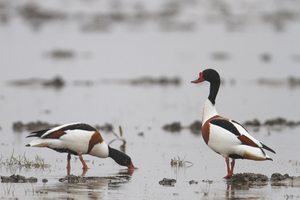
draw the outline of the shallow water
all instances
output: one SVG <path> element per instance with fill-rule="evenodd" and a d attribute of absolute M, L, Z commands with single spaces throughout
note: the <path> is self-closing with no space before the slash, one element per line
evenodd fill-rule
<path fill-rule="evenodd" d="M 299 188 L 288 186 L 272 186 L 268 183 L 264 186 L 235 187 L 222 179 L 226 172 L 224 159 L 210 150 L 201 137 L 184 130 L 179 133 L 168 133 L 161 128 L 164 124 L 177 121 L 187 125 L 196 120 L 201 120 L 203 103 L 207 97 L 209 84 L 193 85 L 189 81 L 196 78 L 199 71 L 207 67 L 217 68 L 224 81 L 217 98 L 217 107 L 220 114 L 242 122 L 256 118 L 262 121 L 279 116 L 291 120 L 299 120 L 299 86 L 291 87 L 285 82 L 279 85 L 260 85 L 257 80 L 261 78 L 270 78 L 284 82 L 291 76 L 299 78 L 299 61 L 293 58 L 300 54 L 300 48 L 297 44 L 300 30 L 298 12 L 295 19 L 283 21 L 283 29 L 279 30 L 271 24 L 263 22 L 260 17 L 260 13 L 273 13 L 283 7 L 290 10 L 299 5 L 299 1 L 284 1 L 280 8 L 274 0 L 268 4 L 261 1 L 245 2 L 246 6 L 239 10 L 240 4 L 232 4 L 226 1 L 214 1 L 216 5 L 212 5 L 204 1 L 191 1 L 182 7 L 179 15 L 170 19 L 177 21 L 189 19 L 196 23 L 194 30 L 163 30 L 157 20 L 147 20 L 139 26 L 124 22 L 114 23 L 108 31 L 85 32 L 80 29 L 80 19 L 74 17 L 77 12 L 93 13 L 99 3 L 95 1 L 49 1 L 41 7 L 61 11 L 64 6 L 68 5 L 66 10 L 72 17 L 66 20 L 46 22 L 36 29 L 18 15 L 17 6 L 24 5 L 28 1 L 16 1 L 8 6 L 10 20 L 0 25 L 0 122 L 2 139 L 0 145 L 2 157 L 9 157 L 13 151 L 17 155 L 25 155 L 32 159 L 38 154 L 52 167 L 42 170 L 10 168 L 2 165 L 0 169 L 0 175 L 22 174 L 27 177 L 34 176 L 38 178 L 38 183 L 0 183 L 0 193 L 3 198 L 39 198 L 112 199 L 256 199 L 275 199 L 300 198 Z M 26 148 L 25 146 L 30 140 L 25 138 L 27 132 L 18 133 L 13 131 L 12 124 L 17 121 L 28 122 L 38 120 L 59 124 L 81 121 L 94 125 L 108 122 L 113 124 L 115 128 L 121 125 L 127 142 L 126 151 L 132 158 L 135 165 L 139 168 L 130 175 L 110 159 L 99 159 L 89 156 L 85 156 L 90 167 L 85 177 L 103 177 L 92 183 L 71 184 L 58 182 L 66 175 L 66 156 L 47 149 Z M 276 155 L 270 154 L 274 161 L 259 162 L 238 160 L 235 171 L 261 173 L 269 177 L 273 172 L 288 173 L 293 176 L 300 176 L 299 161 L 297 154 L 299 147 L 299 128 L 287 128 L 277 131 L 264 127 L 251 134 L 277 151 Z M 180 86 L 143 85 L 117 84 L 118 80 L 128 80 L 145 76 L 156 77 L 178 77 L 182 80 Z M 39 85 L 23 86 L 10 85 L 10 81 L 34 78 L 51 79 L 55 76 L 61 76 L 66 83 L 60 90 Z M 247 19 L 240 25 L 231 30 L 219 7 L 215 13 L 215 6 L 227 6 L 234 16 L 238 14 Z M 67 49 L 74 53 L 74 57 L 61 59 L 49 57 L 48 53 L 56 49 Z M 171 167 L 170 160 L 179 157 L 194 164 L 190 167 Z M 153 13 L 164 8 L 163 3 L 157 1 L 143 5 Z M 73 156 L 71 174 L 82 175 L 80 162 Z M 177 181 L 174 187 L 163 187 L 158 182 L 164 178 L 173 178 Z M 107 142 L 115 138 L 112 134 L 103 132 L 102 135 Z M 122 5 L 124 10 L 132 8 L 132 1 L 127 1 Z M 266 62 L 261 59 L 262 54 L 269 54 L 272 58 Z M 90 85 L 77 85 L 78 81 L 90 81 Z M 190 180 L 198 181 L 198 184 L 189 185 Z M 121 143 L 115 142 L 113 146 L 118 148 Z M 44 178 L 48 179 L 47 183 L 41 183 Z M 104 80 L 116 80 L 108 82 Z"/>

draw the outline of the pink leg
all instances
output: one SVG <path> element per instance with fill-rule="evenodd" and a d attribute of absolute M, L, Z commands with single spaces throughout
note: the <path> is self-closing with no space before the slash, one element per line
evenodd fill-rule
<path fill-rule="evenodd" d="M 232 159 L 231 166 L 231 175 L 233 175 L 234 168 L 235 164 L 235 159 Z"/>
<path fill-rule="evenodd" d="M 68 153 L 67 158 L 67 168 L 66 166 L 67 170 L 67 175 L 70 175 L 70 171 L 71 167 L 70 166 L 71 155 L 72 154 Z"/>
<path fill-rule="evenodd" d="M 228 157 L 225 158 L 225 159 L 227 167 L 227 175 L 223 178 L 228 179 L 230 179 L 231 178 L 233 169 L 230 168 L 230 162 L 229 164 L 230 161 Z M 232 161 L 231 165 L 232 167 L 232 162 L 234 167 L 234 161 Z"/>
<path fill-rule="evenodd" d="M 88 168 L 88 167 L 84 160 L 83 161 L 82 153 L 81 155 L 80 153 L 79 158 L 83 166 L 82 169 L 87 170 Z"/>
<path fill-rule="evenodd" d="M 88 170 L 89 169 L 84 169 L 83 167 L 82 171 L 82 175 L 80 176 L 85 176 Z"/>

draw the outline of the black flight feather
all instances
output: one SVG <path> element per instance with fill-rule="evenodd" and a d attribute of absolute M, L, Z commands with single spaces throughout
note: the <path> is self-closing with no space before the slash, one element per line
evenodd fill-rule
<path fill-rule="evenodd" d="M 31 133 L 29 133 L 31 134 L 26 137 L 26 138 L 31 137 L 40 137 L 45 133 L 51 129 L 44 129 L 46 130 L 35 131 Z"/>
<path fill-rule="evenodd" d="M 260 144 L 262 144 L 262 148 L 263 148 L 275 154 L 277 153 L 274 151 L 274 150 L 262 143 Z"/>

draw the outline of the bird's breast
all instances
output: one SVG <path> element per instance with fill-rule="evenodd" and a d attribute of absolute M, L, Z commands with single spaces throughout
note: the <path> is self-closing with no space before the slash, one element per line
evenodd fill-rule
<path fill-rule="evenodd" d="M 211 130 L 210 127 L 211 126 L 210 121 L 214 119 L 221 117 L 217 115 L 216 115 L 212 117 L 203 123 L 202 128 L 202 136 L 206 144 L 208 144 Z"/>

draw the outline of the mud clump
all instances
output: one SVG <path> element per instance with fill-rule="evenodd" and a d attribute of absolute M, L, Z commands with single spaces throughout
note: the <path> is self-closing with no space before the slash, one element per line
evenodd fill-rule
<path fill-rule="evenodd" d="M 159 184 L 165 186 L 169 186 L 174 187 L 176 182 L 176 180 L 175 179 L 163 178 L 160 182 L 159 180 Z"/>
<path fill-rule="evenodd" d="M 195 134 L 199 134 L 201 132 L 202 126 L 202 122 L 200 121 L 196 121 L 198 120 L 195 121 L 191 124 L 190 124 L 189 128 L 191 132 Z"/>
<path fill-rule="evenodd" d="M 119 184 L 125 183 L 129 181 L 130 180 L 130 176 L 128 175 L 120 175 L 112 177 L 87 177 L 71 175 L 69 175 L 67 176 L 59 179 L 59 182 L 74 184 L 81 183 L 90 183 L 107 181 L 109 186 L 116 186 Z"/>
<path fill-rule="evenodd" d="M 41 86 L 45 88 L 49 88 L 60 89 L 64 87 L 65 86 L 65 82 L 61 77 L 57 76 L 50 79 L 44 79 L 34 78 L 23 80 L 17 80 L 9 82 L 10 85 L 21 87 L 28 86 Z"/>
<path fill-rule="evenodd" d="M 298 126 L 300 125 L 300 121 L 292 121 L 285 119 L 281 117 L 278 117 L 278 118 L 267 120 L 265 121 L 264 125 L 267 126 L 285 126 L 289 127 Z"/>
<path fill-rule="evenodd" d="M 57 124 L 52 124 L 45 122 L 39 121 L 24 123 L 20 121 L 18 121 L 13 123 L 12 127 L 15 132 L 22 132 L 26 131 L 31 132 L 35 131 L 40 130 L 48 129 L 59 125 Z"/>
<path fill-rule="evenodd" d="M 182 127 L 180 122 L 172 122 L 174 123 L 164 125 L 163 128 L 165 131 L 172 132 L 179 132 L 181 131 L 183 127 Z"/>
<path fill-rule="evenodd" d="M 144 132 L 140 132 L 136 134 L 139 136 L 142 137 L 146 136 L 145 135 L 145 133 Z M 0 130 L 1 130 L 1 129 L 0 128 Z"/>
<path fill-rule="evenodd" d="M 8 2 L 0 1 L 0 25 L 3 24 L 5 24 L 9 22 L 10 18 L 11 17 L 9 12 L 8 9 Z"/>
<path fill-rule="evenodd" d="M 207 180 L 202 180 L 203 183 L 212 184 L 214 182 L 212 180 L 206 179 Z"/>
<path fill-rule="evenodd" d="M 95 128 L 102 131 L 108 132 L 112 132 L 114 128 L 112 124 L 108 123 L 103 124 L 105 125 L 95 125 Z"/>
<path fill-rule="evenodd" d="M 237 173 L 239 174 L 234 174 L 229 181 L 232 183 L 237 184 L 243 184 L 247 183 L 252 184 L 263 184 L 269 181 L 268 177 L 266 175 L 253 173 Z"/>
<path fill-rule="evenodd" d="M 75 183 L 85 183 L 87 182 L 87 178 L 86 177 L 71 175 L 69 175 L 63 178 L 61 178 L 60 177 L 59 182 L 65 182 L 74 184 Z"/>
<path fill-rule="evenodd" d="M 55 88 L 59 89 L 57 88 L 61 88 L 65 85 L 65 81 L 62 78 L 57 76 L 58 77 L 55 77 L 51 80 L 46 80 L 42 82 L 42 85 L 46 87 L 51 87 Z"/>
<path fill-rule="evenodd" d="M 134 86 L 171 86 L 169 85 L 179 86 L 181 83 L 181 79 L 178 77 L 163 77 L 165 76 L 159 77 L 147 77 L 147 76 L 145 77 L 136 78 L 130 79 L 106 79 L 102 80 L 102 83 L 109 84 L 128 84 Z"/>
<path fill-rule="evenodd" d="M 296 77 L 290 77 L 289 76 L 288 81 L 289 86 L 293 88 L 293 87 L 297 87 L 298 86 L 299 88 L 300 84 L 300 78 Z"/>
<path fill-rule="evenodd" d="M 1 176 L 1 182 L 4 183 L 35 183 L 39 180 L 37 178 L 33 177 L 26 178 L 25 176 L 17 175 L 14 174 L 10 176 Z"/>
<path fill-rule="evenodd" d="M 257 119 L 252 119 L 254 120 L 249 120 L 244 122 L 243 125 L 245 126 L 249 126 L 258 127 L 262 125 L 260 121 Z"/>
<path fill-rule="evenodd" d="M 272 61 L 272 55 L 268 53 L 264 53 L 260 55 L 260 60 L 263 62 L 267 63 L 271 61 Z"/>
<path fill-rule="evenodd" d="M 142 78 L 130 80 L 129 83 L 133 85 L 163 85 L 161 86 L 168 85 L 180 85 L 181 83 L 181 82 L 180 78 L 176 77 L 172 78 L 164 77 L 157 78 L 147 77 L 142 77 Z"/>
<path fill-rule="evenodd" d="M 287 125 L 287 120 L 279 117 L 280 118 L 270 119 L 265 121 L 264 125 L 269 126 L 273 126 L 277 125 L 281 126 L 283 125 Z"/>
<path fill-rule="evenodd" d="M 44 184 L 48 182 L 48 179 L 44 178 L 43 180 L 42 178 L 42 183 L 44 183 Z"/>
<path fill-rule="evenodd" d="M 171 1 L 165 3 L 160 9 L 152 11 L 146 8 L 146 4 L 140 2 L 133 5 L 129 12 L 125 9 L 122 3 L 113 3 L 114 9 L 105 13 L 97 13 L 87 16 L 83 13 L 81 14 L 82 18 L 81 29 L 83 31 L 103 31 L 107 32 L 113 29 L 111 28 L 118 24 L 123 24 L 133 26 L 140 27 L 150 22 L 154 22 L 162 31 L 184 31 L 184 32 L 193 30 L 196 22 L 189 19 L 184 19 L 178 20 L 178 16 L 180 16 L 184 8 L 183 4 L 177 2 Z"/>
<path fill-rule="evenodd" d="M 281 175 L 283 174 L 278 173 L 274 173 L 271 175 L 271 179 L 270 179 L 272 182 L 276 182 L 284 180 L 291 178 L 293 177 L 291 177 L 287 174 Z"/>
<path fill-rule="evenodd" d="M 244 122 L 243 125 L 245 126 L 258 128 L 263 127 L 269 127 L 274 129 L 279 128 L 289 127 L 291 128 L 295 127 L 300 126 L 300 121 L 296 121 L 288 120 L 282 117 L 276 117 L 278 118 L 268 119 L 263 122 L 262 122 L 257 119 L 249 120 Z"/>
<path fill-rule="evenodd" d="M 42 8 L 38 5 L 34 3 L 27 3 L 29 4 L 25 4 L 19 8 L 19 15 L 31 25 L 36 28 L 37 28 L 41 25 L 46 22 L 53 21 L 60 21 L 66 19 L 66 14 L 55 10 L 53 10 Z"/>
<path fill-rule="evenodd" d="M 193 122 L 190 125 L 186 126 L 182 126 L 180 122 L 173 122 L 169 124 L 165 124 L 162 128 L 163 128 L 163 130 L 170 132 L 179 132 L 183 129 L 189 129 L 192 133 L 196 134 L 200 134 L 201 133 L 202 123 L 202 122 L 197 120 Z"/>
<path fill-rule="evenodd" d="M 275 130 L 280 130 L 287 127 L 292 128 L 299 126 L 300 126 L 300 121 L 295 121 L 286 119 L 282 117 L 278 117 L 274 118 L 268 119 L 264 121 L 261 121 L 256 118 L 252 120 L 248 120 L 243 123 L 243 126 L 255 128 L 257 130 L 262 127 L 267 127 L 271 128 Z M 201 121 L 196 120 L 189 125 L 188 126 L 184 126 L 179 122 L 174 122 L 167 124 L 163 125 L 162 129 L 168 132 L 179 132 L 183 130 L 184 129 L 189 129 L 192 133 L 197 134 L 201 134 L 202 125 Z"/>
<path fill-rule="evenodd" d="M 46 53 L 46 55 L 50 57 L 50 58 L 57 59 L 70 59 L 75 57 L 75 53 L 71 50 L 65 49 L 55 49 L 51 51 Z"/>
<path fill-rule="evenodd" d="M 173 0 L 164 1 L 155 9 L 149 8 L 148 3 L 143 2 L 139 2 L 128 4 L 118 0 L 110 3 L 97 5 L 103 7 L 103 11 L 93 12 L 89 12 L 85 9 L 76 9 L 70 12 L 69 10 L 53 8 L 53 5 L 49 8 L 41 3 L 35 3 L 31 2 L 22 4 L 18 6 L 7 1 L 0 1 L 0 22 L 4 22 L 9 21 L 17 17 L 21 18 L 34 28 L 38 28 L 46 23 L 54 22 L 57 23 L 75 23 L 81 31 L 88 32 L 94 31 L 103 32 L 114 31 L 116 27 L 133 28 L 138 30 L 143 29 L 150 24 L 154 24 L 160 31 L 169 32 L 184 32 L 197 30 L 202 25 L 201 21 L 205 24 L 209 24 L 213 21 L 225 27 L 227 31 L 239 31 L 252 25 L 253 20 L 249 20 L 249 18 L 259 19 L 260 23 L 268 27 L 271 25 L 275 31 L 284 31 L 287 25 L 292 22 L 296 24 L 299 22 L 299 17 L 298 10 L 294 8 L 298 6 L 297 1 L 293 1 L 292 6 L 282 6 L 282 8 L 268 10 L 254 15 L 249 14 L 246 9 L 241 9 L 237 16 L 233 11 L 236 4 L 226 3 L 222 1 L 214 4 L 213 8 L 211 4 L 205 5 L 199 4 L 192 1 L 171 1 Z M 225 60 L 229 57 L 228 52 L 220 50 L 212 53 L 213 60 Z M 186 13 L 195 9 L 198 10 L 204 15 L 193 17 L 186 17 Z M 255 7 L 255 13 L 259 11 L 256 8 L 260 7 L 260 2 L 255 3 L 255 6 L 251 3 L 239 4 L 248 7 Z M 217 8 L 217 15 L 205 11 Z M 273 1 L 272 5 L 277 5 Z M 261 58 L 265 60 L 270 58 Z"/>
<path fill-rule="evenodd" d="M 291 176 L 288 174 L 273 173 L 271 176 L 271 186 L 282 186 L 287 187 L 285 186 L 296 187 L 300 187 L 300 177 L 298 176 Z"/>
<path fill-rule="evenodd" d="M 47 122 L 41 121 L 34 121 L 26 123 L 24 123 L 21 121 L 17 121 L 13 123 L 12 127 L 15 132 L 22 132 L 26 131 L 31 132 L 39 130 L 43 130 L 52 128 L 60 125 L 58 124 L 52 124 Z M 109 123 L 105 123 L 104 125 L 95 125 L 94 127 L 99 130 L 107 132 L 112 132 L 114 127 L 113 126 L 113 125 Z"/>
<path fill-rule="evenodd" d="M 189 183 L 190 185 L 197 184 L 198 184 L 198 181 L 192 180 L 190 180 Z"/>
<path fill-rule="evenodd" d="M 300 78 L 298 77 L 291 76 L 284 79 L 278 79 L 262 78 L 258 79 L 257 82 L 259 85 L 276 86 L 276 87 L 281 86 L 287 86 L 292 89 L 296 88 L 300 86 Z"/>

